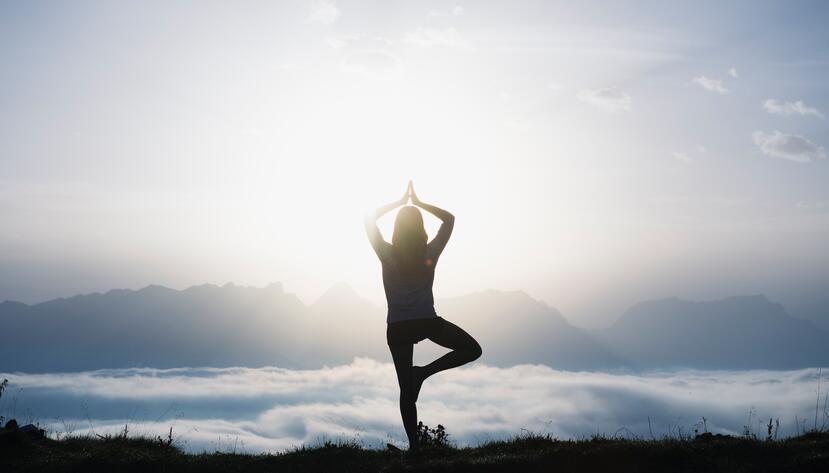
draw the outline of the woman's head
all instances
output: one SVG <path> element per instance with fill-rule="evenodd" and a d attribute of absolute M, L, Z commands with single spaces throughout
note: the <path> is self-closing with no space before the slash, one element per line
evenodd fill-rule
<path fill-rule="evenodd" d="M 392 239 L 393 252 L 396 259 L 403 269 L 408 270 L 413 270 L 420 269 L 423 265 L 428 237 L 426 232 L 421 212 L 415 206 L 406 206 L 401 208 L 396 217 Z"/>

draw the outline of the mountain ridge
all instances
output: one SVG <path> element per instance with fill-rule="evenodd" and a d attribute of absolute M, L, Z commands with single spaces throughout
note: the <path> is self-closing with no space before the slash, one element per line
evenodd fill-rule
<path fill-rule="evenodd" d="M 178 290 L 155 284 L 138 289 L 117 289 L 50 300 L 31 305 L 9 300 L 0 303 L 0 329 L 13 335 L 0 344 L 0 371 L 65 371 L 142 366 L 168 367 L 200 365 L 278 365 L 290 368 L 308 368 L 348 362 L 356 355 L 382 360 L 390 358 L 385 343 L 385 309 L 368 301 L 345 282 L 336 283 L 309 305 L 285 290 L 280 282 L 262 287 L 204 284 Z M 484 348 L 483 363 L 497 366 L 536 363 L 567 370 L 603 370 L 683 367 L 740 369 L 747 368 L 786 368 L 829 365 L 829 335 L 806 320 L 792 318 L 783 307 L 761 294 L 734 296 L 712 301 L 691 301 L 674 297 L 642 301 L 630 307 L 610 327 L 591 331 L 572 324 L 554 307 L 520 290 L 489 289 L 436 300 L 437 313 L 474 335 Z M 415 355 L 433 357 L 446 350 L 428 343 L 418 344 Z"/>

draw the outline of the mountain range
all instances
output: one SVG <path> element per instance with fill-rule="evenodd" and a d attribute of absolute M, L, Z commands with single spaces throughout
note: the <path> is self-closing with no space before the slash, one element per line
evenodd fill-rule
<path fill-rule="evenodd" d="M 0 372 L 60 372 L 123 367 L 240 366 L 276 366 L 301 369 L 348 363 L 357 355 L 390 361 L 385 341 L 385 309 L 369 302 L 343 283 L 334 286 L 309 306 L 276 283 L 263 288 L 207 284 L 179 290 L 153 285 L 137 290 L 119 289 L 29 305 L 11 301 L 0 302 Z M 495 366 L 536 363 L 567 370 L 631 370 L 687 368 L 714 369 L 790 369 L 811 366 L 829 366 L 829 333 L 804 320 L 790 317 L 783 307 L 760 295 L 732 297 L 714 301 L 695 302 L 672 298 L 642 302 L 624 312 L 612 326 L 599 330 L 586 330 L 570 324 L 558 310 L 519 291 L 489 290 L 435 301 L 438 313 L 476 336 L 483 348 L 482 363 Z M 445 351 L 425 341 L 416 347 L 417 360 L 435 356 Z"/>

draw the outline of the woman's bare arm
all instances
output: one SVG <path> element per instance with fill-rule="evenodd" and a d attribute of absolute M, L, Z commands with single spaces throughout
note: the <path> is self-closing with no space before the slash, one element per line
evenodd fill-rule
<path fill-rule="evenodd" d="M 413 185 L 410 180 L 409 189 L 413 205 L 420 207 L 432 214 L 445 223 L 454 223 L 454 215 L 447 211 L 438 207 L 422 202 L 417 196 L 413 188 Z"/>
<path fill-rule="evenodd" d="M 442 223 L 436 235 L 428 245 L 429 255 L 433 264 L 443 251 L 451 236 L 454 226 L 455 216 L 447 211 L 436 206 L 424 203 L 417 196 L 410 180 L 409 191 L 413 204 L 427 211 L 435 216 L 442 221 Z"/>
<path fill-rule="evenodd" d="M 373 212 L 367 215 L 364 220 L 366 232 L 369 239 L 376 252 L 380 255 L 380 248 L 384 243 L 388 244 L 383 238 L 381 233 L 376 223 L 381 216 L 398 207 L 406 204 L 409 199 L 409 191 L 408 187 L 406 192 L 402 198 L 398 200 L 385 205 L 378 208 Z"/>

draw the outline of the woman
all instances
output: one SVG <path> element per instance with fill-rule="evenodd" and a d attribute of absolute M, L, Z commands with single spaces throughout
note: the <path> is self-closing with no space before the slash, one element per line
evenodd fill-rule
<path fill-rule="evenodd" d="M 388 305 L 387 322 L 387 340 L 393 359 L 400 389 L 400 411 L 411 451 L 418 448 L 416 403 L 423 381 L 433 374 L 468 363 L 480 357 L 482 352 L 479 343 L 462 329 L 438 316 L 435 311 L 432 289 L 436 264 L 451 235 L 455 217 L 447 211 L 420 201 L 416 194 L 410 181 L 406 192 L 401 199 L 379 208 L 366 219 L 366 229 L 370 242 L 381 262 L 384 288 Z M 453 350 L 425 366 L 413 366 L 413 345 L 427 338 L 437 344 Z M 376 224 L 377 219 L 388 212 L 407 203 L 410 198 L 414 206 L 405 206 L 397 213 L 391 245 L 384 240 Z M 438 217 L 442 223 L 435 238 L 428 244 L 422 216 L 417 206 Z"/>

